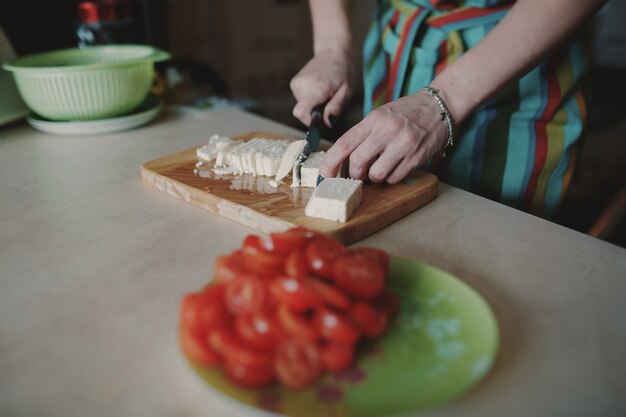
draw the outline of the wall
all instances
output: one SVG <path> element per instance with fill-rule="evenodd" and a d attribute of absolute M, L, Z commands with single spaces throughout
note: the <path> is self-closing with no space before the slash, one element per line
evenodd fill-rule
<path fill-rule="evenodd" d="M 208 65 L 225 81 L 232 97 L 250 97 L 258 100 L 260 113 L 285 123 L 298 125 L 290 113 L 294 103 L 289 87 L 289 81 L 312 56 L 312 38 L 310 18 L 307 0 L 231 0 L 227 1 L 209 0 L 165 0 L 165 12 L 169 50 L 177 57 L 190 58 Z M 359 51 L 369 23 L 374 0 L 353 1 L 352 19 L 355 42 Z M 360 52 L 357 56 L 359 67 L 361 60 Z M 356 113 L 360 114 L 360 107 Z"/>

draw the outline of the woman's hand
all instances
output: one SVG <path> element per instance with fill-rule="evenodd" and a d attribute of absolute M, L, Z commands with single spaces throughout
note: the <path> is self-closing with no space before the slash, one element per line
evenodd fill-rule
<path fill-rule="evenodd" d="M 363 179 L 367 178 L 376 183 L 386 182 L 392 184 L 398 183 L 408 175 L 411 170 L 423 164 L 433 155 L 442 149 L 446 142 L 448 133 L 446 122 L 441 120 L 440 108 L 436 102 L 423 91 L 384 105 L 372 111 L 360 122 L 342 136 L 328 151 L 320 168 L 320 175 L 327 177 L 336 176 L 342 163 L 349 158 L 349 174 L 351 178 Z"/>
<path fill-rule="evenodd" d="M 327 126 L 332 127 L 331 118 L 339 115 L 346 105 L 352 94 L 354 85 L 354 60 L 350 51 L 338 49 L 325 49 L 316 53 L 314 57 L 309 61 L 291 81 L 290 86 L 297 103 L 293 110 L 293 115 L 303 123 L 308 126 L 311 120 L 311 111 L 314 106 L 327 102 L 324 113 L 324 121 Z"/>

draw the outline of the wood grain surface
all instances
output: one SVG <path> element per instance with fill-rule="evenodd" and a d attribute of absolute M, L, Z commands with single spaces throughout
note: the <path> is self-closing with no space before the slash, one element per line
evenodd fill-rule
<path fill-rule="evenodd" d="M 296 226 L 301 226 L 326 233 L 347 244 L 361 239 L 398 220 L 434 199 L 438 191 L 438 178 L 430 173 L 415 171 L 404 182 L 395 185 L 381 184 L 364 184 L 363 189 L 363 200 L 350 219 L 343 223 L 308 217 L 304 213 L 304 209 L 313 191 L 313 187 L 290 188 L 291 177 L 276 189 L 269 184 L 272 178 L 248 174 L 242 175 L 217 175 L 211 171 L 212 162 L 200 167 L 199 175 L 194 173 L 195 165 L 198 161 L 194 147 L 145 163 L 140 170 L 144 183 L 168 194 L 265 233 L 280 231 Z M 256 137 L 293 140 L 296 138 L 281 136 L 268 132 L 251 132 L 234 138 L 247 140 Z"/>

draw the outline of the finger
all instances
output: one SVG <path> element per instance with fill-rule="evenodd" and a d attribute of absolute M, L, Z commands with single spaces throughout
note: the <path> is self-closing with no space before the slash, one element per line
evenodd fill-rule
<path fill-rule="evenodd" d="M 389 182 L 390 177 L 401 165 L 406 156 L 409 151 L 407 142 L 397 138 L 396 140 L 387 146 L 376 161 L 372 165 L 369 169 L 368 176 L 372 182 L 379 183 L 386 181 Z"/>
<path fill-rule="evenodd" d="M 357 179 L 365 179 L 370 167 L 385 148 L 387 141 L 387 139 L 374 132 L 373 132 L 349 155 L 349 177 Z"/>
<path fill-rule="evenodd" d="M 328 178 L 337 176 L 340 166 L 357 147 L 370 135 L 370 124 L 365 120 L 359 123 L 349 130 L 341 137 L 336 142 L 327 152 L 320 166 L 319 172 L 321 176 Z"/>
<path fill-rule="evenodd" d="M 408 158 L 404 158 L 397 166 L 388 176 L 386 182 L 390 184 L 396 184 L 400 182 L 409 175 L 412 170 L 417 167 L 418 164 L 413 162 Z"/>
<path fill-rule="evenodd" d="M 311 121 L 311 116 L 310 111 L 305 111 L 306 104 L 301 104 L 299 101 L 294 107 L 292 111 L 293 116 L 300 120 L 304 125 L 309 126 Z"/>
<path fill-rule="evenodd" d="M 293 110 L 293 115 L 300 120 L 306 125 L 310 125 L 311 119 L 311 112 L 313 108 L 317 105 L 325 102 L 327 98 L 319 98 L 324 96 L 317 94 L 313 95 L 306 95 L 302 100 L 298 101 Z"/>
<path fill-rule="evenodd" d="M 429 154 L 427 150 L 422 147 L 412 156 L 404 158 L 387 178 L 386 182 L 390 184 L 394 184 L 398 183 L 408 176 L 414 169 L 424 164 L 427 160 Z"/>
<path fill-rule="evenodd" d="M 296 98 L 297 102 L 292 112 L 295 117 L 302 121 L 305 125 L 309 125 L 311 120 L 311 112 L 314 107 L 319 104 L 324 103 L 330 99 L 333 93 L 327 87 L 323 88 L 318 84 L 310 83 L 307 88 L 301 90 L 296 94 L 294 91 L 294 97 Z"/>
<path fill-rule="evenodd" d="M 331 119 L 333 116 L 336 117 L 342 112 L 346 104 L 350 97 L 351 93 L 350 89 L 347 83 L 343 83 L 326 105 L 324 113 L 324 121 L 327 126 L 333 128 Z"/>

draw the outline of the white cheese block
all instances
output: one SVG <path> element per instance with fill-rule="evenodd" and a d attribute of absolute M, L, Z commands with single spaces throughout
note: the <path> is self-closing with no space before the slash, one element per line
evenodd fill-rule
<path fill-rule="evenodd" d="M 300 182 L 298 183 L 295 173 L 295 166 L 294 168 L 292 187 L 296 187 L 300 186 L 305 187 L 317 187 L 317 180 L 319 173 L 319 168 L 324 158 L 325 154 L 323 151 L 319 152 L 311 153 L 301 166 L 300 178 Z"/>
<path fill-rule="evenodd" d="M 360 203 L 362 198 L 362 181 L 344 178 L 328 178 L 318 185 L 305 208 L 305 216 L 314 217 L 335 221 L 346 222 Z"/>
<path fill-rule="evenodd" d="M 207 161 L 211 161 L 215 159 L 219 150 L 235 141 L 226 136 L 212 135 L 209 139 L 208 144 L 196 150 L 196 155 L 201 159 Z"/>
<path fill-rule="evenodd" d="M 295 141 L 289 144 L 282 158 L 277 171 L 273 184 L 279 185 L 284 177 L 291 171 L 297 158 L 302 152 L 307 145 L 307 140 L 298 140 L 300 141 Z"/>

